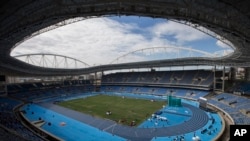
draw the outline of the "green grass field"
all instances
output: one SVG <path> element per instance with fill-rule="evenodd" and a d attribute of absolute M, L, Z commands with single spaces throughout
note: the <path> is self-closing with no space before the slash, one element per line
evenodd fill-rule
<path fill-rule="evenodd" d="M 126 125 L 131 125 L 131 121 L 135 121 L 136 126 L 137 125 L 141 123 L 155 112 L 162 108 L 162 106 L 166 104 L 166 102 L 160 101 L 152 102 L 149 100 L 136 99 L 128 98 L 124 98 L 116 96 L 98 95 L 96 96 L 95 96 L 84 98 L 57 103 L 61 106 L 68 108 L 94 116 L 109 119 L 117 122 L 118 123 Z M 111 111 L 112 115 L 107 115 L 106 113 L 107 111 Z"/>

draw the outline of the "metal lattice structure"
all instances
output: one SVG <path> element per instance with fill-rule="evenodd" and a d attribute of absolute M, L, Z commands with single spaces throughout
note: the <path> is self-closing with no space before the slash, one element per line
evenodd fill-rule
<path fill-rule="evenodd" d="M 184 65 L 214 65 L 237 66 L 250 66 L 250 27 L 250 13 L 249 9 L 250 5 L 248 0 L 241 0 L 237 1 L 233 0 L 132 0 L 104 0 L 79 0 L 75 1 L 47 0 L 38 0 L 34 1 L 28 0 L 2 0 L 0 3 L 1 7 L 0 12 L 1 13 L 0 20 L 0 71 L 5 74 L 28 75 L 68 75 L 83 74 L 101 71 L 120 69 L 143 68 Z M 88 18 L 106 16 L 111 15 L 131 15 L 153 17 L 174 20 L 180 22 L 186 21 L 191 26 L 204 27 L 226 42 L 228 41 L 229 45 L 234 47 L 234 53 L 223 57 L 212 58 L 200 57 L 199 58 L 193 57 L 182 59 L 175 59 L 155 61 L 138 62 L 97 66 L 80 69 L 65 69 L 43 68 L 22 62 L 10 56 L 11 50 L 23 41 L 41 33 L 75 21 L 65 22 L 70 19 L 74 19 L 78 17 L 82 20 Z"/>
<path fill-rule="evenodd" d="M 220 57 L 222 56 L 217 56 L 214 54 L 200 50 L 195 49 L 191 48 L 179 47 L 173 47 L 169 46 L 167 47 L 153 47 L 140 49 L 133 51 L 127 53 L 123 55 L 118 57 L 112 61 L 111 62 L 110 64 L 121 63 L 126 63 L 133 62 L 133 60 L 131 59 L 129 59 L 129 57 L 138 56 L 151 56 L 149 55 L 158 56 L 165 57 L 163 58 L 155 58 L 154 60 L 173 59 L 180 59 L 196 57 L 204 57 L 213 58 Z M 147 60 L 143 60 L 140 61 L 149 61 L 151 60 Z M 194 56 L 195 52 L 197 54 Z M 164 53 L 164 56 L 163 55 Z"/>
<path fill-rule="evenodd" d="M 37 53 L 35 54 L 25 54 L 13 56 L 14 57 L 29 64 L 41 67 L 48 68 L 57 68 L 68 69 L 72 69 L 85 68 L 90 67 L 90 65 L 84 62 L 74 58 L 62 55 L 53 54 Z"/>

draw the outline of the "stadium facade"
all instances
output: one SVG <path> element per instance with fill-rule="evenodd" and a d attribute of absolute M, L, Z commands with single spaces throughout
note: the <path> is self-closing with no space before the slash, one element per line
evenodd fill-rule
<path fill-rule="evenodd" d="M 237 1 L 215 0 L 176 1 L 170 0 L 140 0 L 128 1 L 102 0 L 56 1 L 44 0 L 35 1 L 25 0 L 22 1 L 12 0 L 7 1 L 1 0 L 0 33 L 0 54 L 1 106 L 1 122 L 0 126 L 1 134 L 5 139 L 28 140 L 44 140 L 59 139 L 46 132 L 33 127 L 21 114 L 26 113 L 19 110 L 23 104 L 41 102 L 48 99 L 56 101 L 57 98 L 65 97 L 74 95 L 77 96 L 82 92 L 127 93 L 157 95 L 175 95 L 182 98 L 197 101 L 200 96 L 208 98 L 209 108 L 221 113 L 226 122 L 224 125 L 227 127 L 231 124 L 250 124 L 248 116 L 249 114 L 249 101 L 248 97 L 249 89 L 249 83 L 235 81 L 236 71 L 233 67 L 244 67 L 245 80 L 249 80 L 250 50 L 249 51 L 250 39 L 250 12 L 248 8 L 250 6 L 247 0 Z M 200 58 L 192 57 L 184 59 L 174 59 L 151 61 L 103 65 L 79 69 L 65 69 L 47 68 L 30 65 L 20 61 L 10 56 L 10 52 L 21 43 L 28 39 L 45 32 L 67 24 L 68 19 L 100 17 L 106 15 L 131 15 L 153 17 L 171 19 L 179 21 L 188 21 L 195 25 L 204 27 L 215 33 L 221 41 L 225 42 L 233 48 L 234 52 L 226 56 L 215 58 Z M 226 75 L 224 70 L 220 71 L 214 70 L 169 71 L 159 72 L 155 71 L 145 72 L 133 72 L 117 73 L 104 75 L 105 71 L 122 69 L 149 68 L 177 66 L 191 66 L 194 65 L 204 65 L 215 66 L 232 67 Z M 83 80 L 67 79 L 68 80 L 33 82 L 29 83 L 7 84 L 6 79 L 14 76 L 23 77 L 37 77 L 72 76 L 85 75 L 88 74 L 95 74 L 94 79 Z M 224 128 L 223 133 L 218 138 L 228 141 L 229 133 L 228 128 Z M 228 93 L 224 93 L 225 89 L 225 75 L 229 77 L 228 85 L 233 85 L 227 89 Z M 97 72 L 103 74 L 101 79 L 96 79 Z M 202 92 L 206 90 L 206 94 Z"/>

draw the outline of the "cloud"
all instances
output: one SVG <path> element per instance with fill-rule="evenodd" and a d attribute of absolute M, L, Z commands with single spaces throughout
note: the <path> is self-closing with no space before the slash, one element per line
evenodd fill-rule
<path fill-rule="evenodd" d="M 177 42 L 182 43 L 194 41 L 205 39 L 209 38 L 207 37 L 209 36 L 191 27 L 178 23 L 170 21 L 166 22 L 162 22 L 154 26 L 153 28 L 149 29 L 154 35 L 160 38 L 166 38 L 166 36 L 173 36 L 173 37 Z"/>
<path fill-rule="evenodd" d="M 50 53 L 63 55 L 75 58 L 92 65 L 97 65 L 106 64 L 127 53 L 145 48 L 158 47 L 179 46 L 184 47 L 184 42 L 189 42 L 206 39 L 208 36 L 190 27 L 184 26 L 184 25 L 172 22 L 161 22 L 146 28 L 140 26 L 134 21 L 126 23 L 122 23 L 109 18 L 92 18 L 94 19 L 89 19 L 79 22 L 61 27 L 56 29 L 42 34 L 32 38 L 19 45 L 11 54 L 12 56 L 20 54 L 39 53 Z M 148 60 L 147 55 L 136 56 L 131 54 L 121 62 L 123 62 Z M 167 49 L 166 52 L 174 52 L 177 50 Z"/>
<path fill-rule="evenodd" d="M 70 57 L 76 58 L 85 62 L 92 65 L 103 64 L 109 63 L 114 60 L 118 57 L 123 55 L 131 51 L 149 47 L 162 46 L 166 46 L 171 43 L 169 41 L 153 37 L 154 38 L 148 39 L 143 35 L 139 33 L 134 33 L 133 30 L 144 30 L 133 23 L 131 24 L 120 23 L 116 21 L 106 18 L 94 18 L 96 19 L 91 19 L 65 26 L 42 34 L 32 38 L 32 39 L 26 41 L 13 50 L 12 55 L 22 54 L 37 53 L 51 53 L 69 56 Z M 141 56 L 138 60 L 142 60 Z"/>
<path fill-rule="evenodd" d="M 225 49 L 228 48 L 226 49 L 232 48 L 230 46 L 226 44 L 219 40 L 217 40 L 216 43 L 217 46 Z"/>

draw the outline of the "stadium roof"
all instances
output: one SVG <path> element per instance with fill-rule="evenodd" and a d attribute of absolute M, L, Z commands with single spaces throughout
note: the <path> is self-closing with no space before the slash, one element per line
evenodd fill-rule
<path fill-rule="evenodd" d="M 249 1 L 245 0 L 233 1 L 235 0 L 149 0 L 77 0 L 39 0 L 35 1 L 31 0 L 3 0 L 0 2 L 1 8 L 0 25 L 0 72 L 5 74 L 16 75 L 71 75 L 82 74 L 101 71 L 118 69 L 141 68 L 146 68 L 167 66 L 194 65 L 215 65 L 238 66 L 250 66 L 250 51 L 249 47 L 250 39 L 250 10 L 247 9 L 250 7 Z M 233 54 L 223 57 L 214 59 L 202 58 L 177 59 L 129 63 L 97 66 L 81 69 L 58 69 L 44 68 L 30 65 L 13 58 L 9 55 L 12 49 L 25 40 L 45 31 L 50 30 L 49 27 L 54 26 L 62 26 L 57 24 L 58 23 L 76 17 L 83 17 L 90 18 L 93 16 L 104 16 L 107 15 L 132 15 L 153 17 L 188 21 L 211 30 L 225 39 L 229 40 L 235 46 L 235 51 Z"/>

